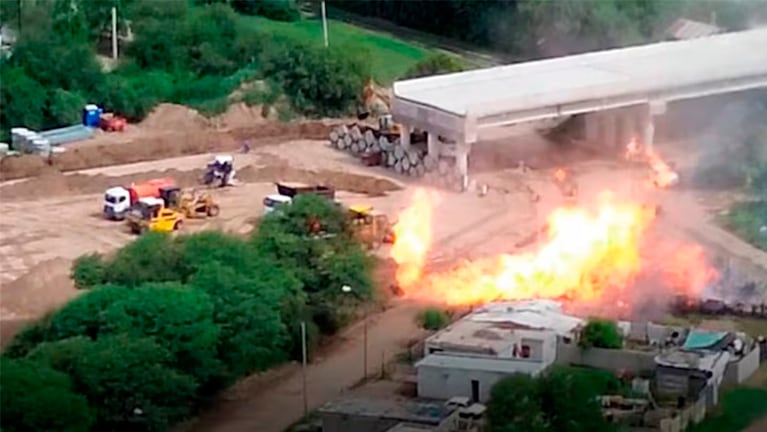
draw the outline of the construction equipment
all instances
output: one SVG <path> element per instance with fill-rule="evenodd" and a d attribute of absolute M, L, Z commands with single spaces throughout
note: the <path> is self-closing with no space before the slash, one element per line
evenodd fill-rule
<path fill-rule="evenodd" d="M 148 231 L 161 232 L 171 232 L 179 230 L 182 227 L 184 218 L 183 214 L 167 207 L 161 198 L 148 197 L 139 199 L 128 214 L 126 220 L 131 232 L 135 234 L 141 234 Z"/>
<path fill-rule="evenodd" d="M 371 77 L 363 88 L 361 98 L 361 107 L 359 107 L 357 116 L 359 120 L 365 120 L 372 114 L 377 117 L 380 131 L 399 134 L 401 129 L 399 125 L 394 123 L 391 113 L 391 99 L 387 92 L 383 89 L 377 86 Z"/>
<path fill-rule="evenodd" d="M 331 201 L 335 199 L 335 189 L 331 187 L 322 185 L 311 185 L 300 183 L 292 183 L 276 182 L 277 194 L 271 194 L 264 198 L 263 203 L 264 207 L 263 214 L 268 214 L 275 210 L 279 205 L 290 204 L 296 196 L 304 194 L 313 194 L 325 197 Z"/>
<path fill-rule="evenodd" d="M 121 132 L 125 130 L 127 124 L 127 120 L 123 117 L 115 115 L 114 113 L 104 113 L 99 116 L 99 127 L 103 130 L 107 132 Z"/>
<path fill-rule="evenodd" d="M 355 237 L 370 249 L 376 249 L 383 244 L 392 244 L 395 240 L 395 235 L 391 224 L 386 215 L 375 211 L 372 206 L 360 205 L 348 207 L 348 221 L 354 233 Z"/>
<path fill-rule="evenodd" d="M 207 164 L 206 171 L 202 179 L 202 183 L 207 186 L 212 185 L 217 182 L 219 187 L 232 186 L 236 183 L 234 178 L 235 172 L 233 161 L 233 157 L 230 155 L 217 155 L 211 162 Z"/>
<path fill-rule="evenodd" d="M 118 186 L 107 189 L 104 196 L 103 214 L 106 219 L 123 220 L 126 214 L 139 199 L 151 197 L 156 198 L 160 198 L 160 189 L 167 187 L 172 187 L 176 185 L 174 178 L 159 178 L 140 183 L 134 183 L 127 187 Z"/>
<path fill-rule="evenodd" d="M 214 217 L 218 216 L 220 209 L 218 205 L 214 202 L 212 194 L 205 192 L 199 192 L 195 190 L 182 190 L 176 186 L 161 188 L 160 193 L 161 198 L 164 202 L 166 207 L 181 213 L 188 219 Z"/>

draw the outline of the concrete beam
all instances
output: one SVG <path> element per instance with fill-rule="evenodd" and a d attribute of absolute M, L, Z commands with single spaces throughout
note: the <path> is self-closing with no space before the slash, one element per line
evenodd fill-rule
<path fill-rule="evenodd" d="M 767 87 L 767 75 L 759 75 L 680 87 L 653 93 L 620 95 L 611 97 L 569 102 L 564 104 L 551 106 L 535 106 L 531 104 L 531 108 L 484 116 L 477 116 L 475 126 L 466 126 L 467 116 L 445 111 L 439 108 L 425 105 L 396 96 L 393 101 L 393 111 L 394 120 L 399 123 L 408 123 L 418 128 L 456 139 L 460 136 L 471 143 L 477 130 L 487 128 L 503 126 L 531 121 L 555 118 L 562 116 L 604 111 L 626 107 L 653 104 L 653 112 L 662 111 L 666 102 Z"/>

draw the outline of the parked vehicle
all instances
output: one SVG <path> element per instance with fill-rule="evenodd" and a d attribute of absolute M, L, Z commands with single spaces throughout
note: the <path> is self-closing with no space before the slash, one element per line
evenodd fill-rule
<path fill-rule="evenodd" d="M 179 230 L 183 224 L 183 214 L 172 209 L 166 207 L 164 202 L 161 198 L 148 197 L 146 198 L 141 198 L 132 208 L 127 217 L 127 223 L 132 233 L 137 234 L 141 234 L 148 231 L 161 232 L 171 232 Z"/>
<path fill-rule="evenodd" d="M 123 220 L 130 209 L 139 199 L 151 197 L 156 198 L 161 198 L 160 190 L 165 187 L 172 187 L 176 185 L 175 179 L 169 178 L 160 178 L 140 183 L 135 183 L 127 187 L 118 186 L 110 188 L 105 191 L 103 209 L 103 214 L 105 218 L 115 220 Z"/>

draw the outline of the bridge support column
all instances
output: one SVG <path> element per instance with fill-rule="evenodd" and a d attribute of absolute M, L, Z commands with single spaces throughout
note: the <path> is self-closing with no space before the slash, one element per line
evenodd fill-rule
<path fill-rule="evenodd" d="M 585 138 L 586 142 L 593 145 L 595 143 L 599 140 L 600 120 L 598 113 L 589 113 L 584 115 L 584 126 Z"/>
<path fill-rule="evenodd" d="M 628 111 L 622 111 L 618 116 L 618 131 L 616 147 L 615 148 L 617 152 L 623 152 L 635 134 L 634 129 L 634 118 L 633 120 L 632 112 L 627 110 Z"/>
<path fill-rule="evenodd" d="M 609 111 L 605 111 L 600 114 L 601 119 L 600 144 L 603 149 L 614 149 L 616 144 L 616 121 L 618 116 L 613 112 Z"/>
<path fill-rule="evenodd" d="M 404 124 L 400 125 L 400 142 L 401 146 L 405 149 L 410 149 L 410 141 L 412 130 L 413 130 L 411 126 Z"/>
<path fill-rule="evenodd" d="M 468 175 L 468 155 L 470 147 L 470 143 L 463 142 L 459 142 L 456 146 L 456 152 L 455 157 L 456 165 L 456 169 L 462 178 L 466 179 Z"/>
<path fill-rule="evenodd" d="M 438 136 L 430 132 L 427 135 L 427 141 L 428 155 L 434 157 L 438 157 L 440 153 L 441 142 L 439 141 Z"/>

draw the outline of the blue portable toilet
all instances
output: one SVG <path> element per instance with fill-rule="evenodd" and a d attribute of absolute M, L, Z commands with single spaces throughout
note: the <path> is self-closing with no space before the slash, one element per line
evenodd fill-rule
<path fill-rule="evenodd" d="M 93 104 L 89 104 L 84 107 L 83 112 L 83 125 L 88 127 L 97 128 L 99 127 L 99 122 L 101 110 L 97 105 Z"/>

